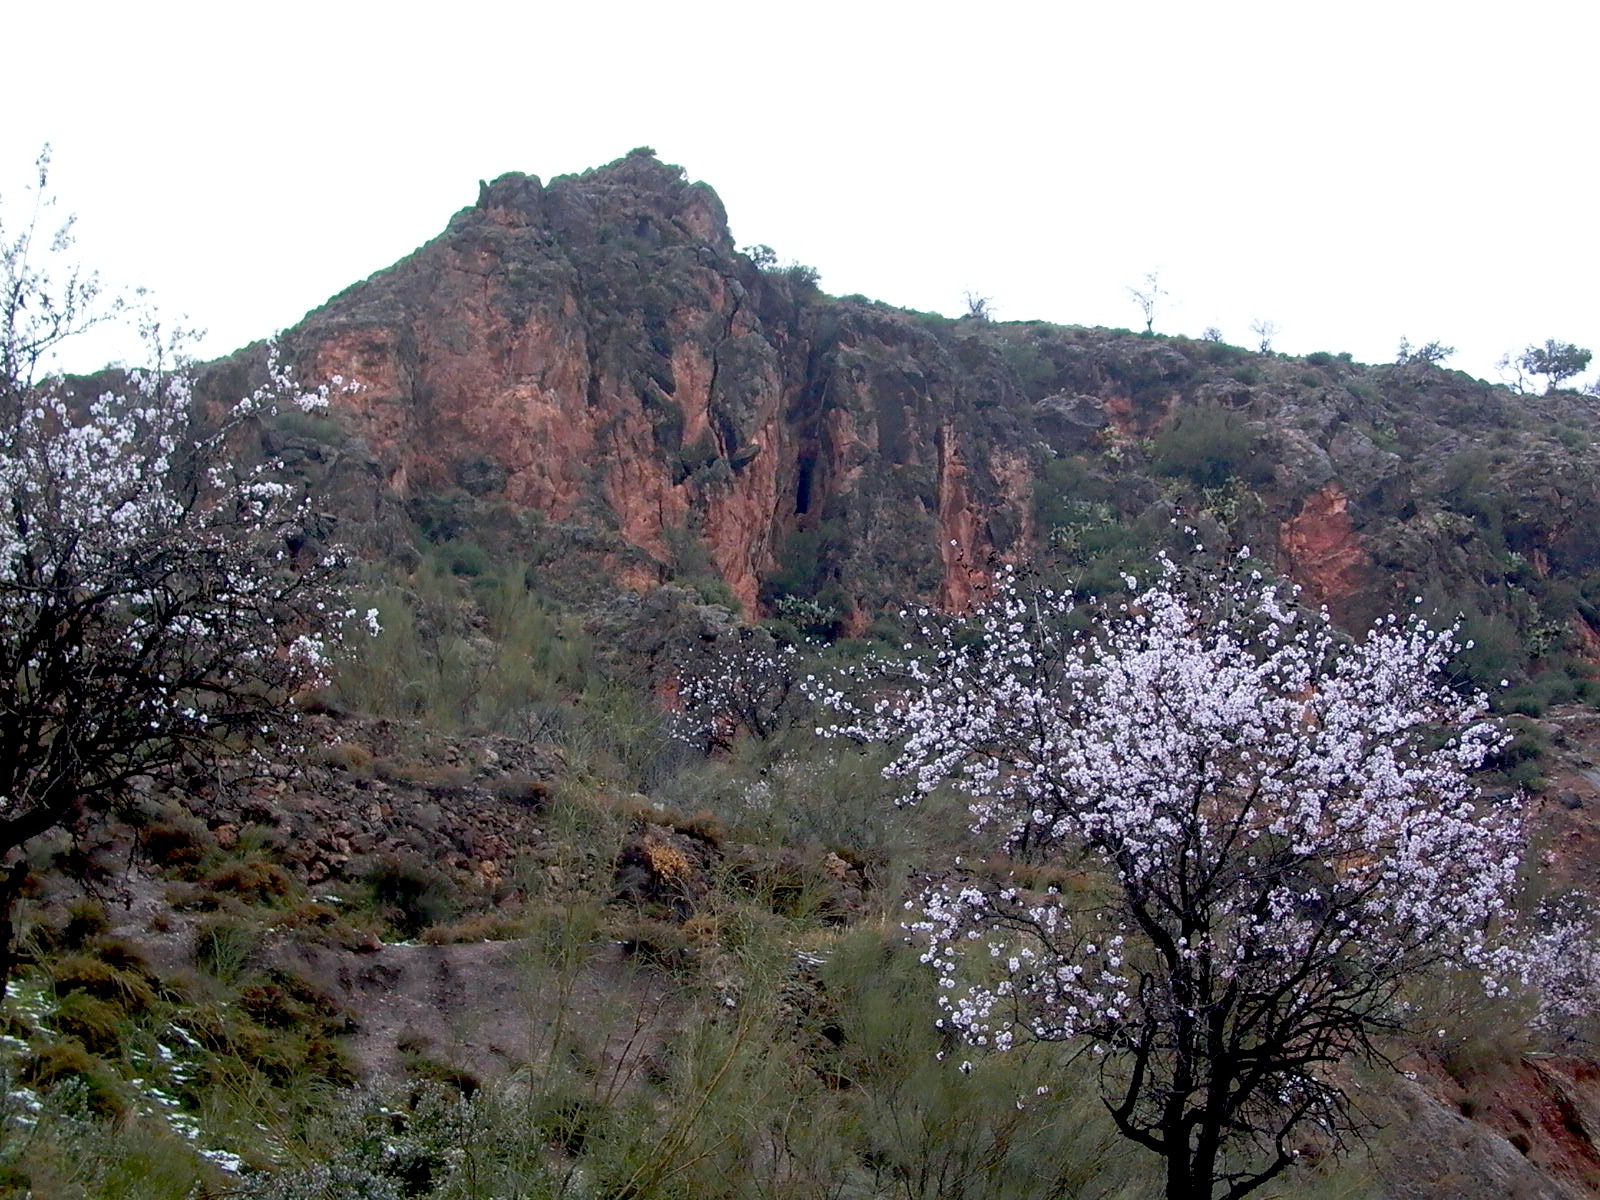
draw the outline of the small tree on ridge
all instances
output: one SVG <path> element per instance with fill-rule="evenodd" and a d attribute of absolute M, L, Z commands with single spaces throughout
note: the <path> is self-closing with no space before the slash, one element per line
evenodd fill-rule
<path fill-rule="evenodd" d="M 1144 319 L 1146 327 L 1144 332 L 1145 336 L 1153 336 L 1153 327 L 1154 319 L 1163 300 L 1168 296 L 1168 292 L 1160 285 L 1159 272 L 1153 271 L 1145 276 L 1142 287 L 1128 287 L 1129 295 L 1139 308 Z"/>
<path fill-rule="evenodd" d="M 1529 345 L 1516 360 L 1516 365 L 1528 374 L 1545 376 L 1548 380 L 1547 390 L 1557 389 L 1565 380 L 1581 374 L 1587 367 L 1592 357 L 1591 351 L 1572 344 L 1550 339 L 1542 346 Z"/>

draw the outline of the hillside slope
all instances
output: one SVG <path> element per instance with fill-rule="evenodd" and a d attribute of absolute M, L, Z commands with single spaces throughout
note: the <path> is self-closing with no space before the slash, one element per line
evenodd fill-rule
<path fill-rule="evenodd" d="M 1207 341 L 914 313 L 819 291 L 812 271 L 736 250 L 717 196 L 642 150 L 599 170 L 551 181 L 502 176 L 427 247 L 330 301 L 286 336 L 305 376 L 359 379 L 326 416 L 297 411 L 260 425 L 260 452 L 309 482 L 325 537 L 360 549 L 351 603 L 380 610 L 382 631 L 353 640 L 329 692 L 306 697 L 308 749 L 297 761 L 191 778 L 181 796 L 150 789 L 121 818 L 38 843 L 20 974 L 0 1016 L 14 1088 L 0 1109 L 0 1197 L 435 1195 L 1128 1197 L 1153 1193 L 1152 1168 L 1110 1126 L 1091 1057 L 1050 1043 L 965 1064 L 936 1015 L 903 906 L 931 878 L 989 853 L 953 796 L 901 809 L 874 749 L 814 738 L 819 715 L 790 683 L 865 650 L 833 635 L 888 636 L 908 601 L 964 609 L 980 601 L 1005 561 L 1085 591 L 1116 592 L 1163 548 L 1246 546 L 1349 624 L 1412 605 L 1468 625 L 1461 670 L 1524 714 L 1486 787 L 1526 787 L 1531 892 L 1600 879 L 1600 728 L 1591 663 L 1600 651 L 1600 405 L 1579 393 L 1523 396 L 1420 361 L 1370 368 L 1333 353 L 1291 359 Z M 1430 989 L 1404 1032 L 1382 1043 L 1393 1065 L 1347 1063 L 1373 1137 L 1340 1157 L 1312 1138 L 1279 1194 L 1301 1197 L 1578 1197 L 1600 1188 L 1600 1093 L 1591 1022 L 1534 1030 L 1525 998 L 1487 1004 L 1476 981 Z M 693 727 L 676 716 L 696 671 L 745 666 L 790 640 L 801 657 L 752 702 L 771 719 Z M 243 394 L 261 363 L 255 348 L 208 367 L 208 395 Z"/>

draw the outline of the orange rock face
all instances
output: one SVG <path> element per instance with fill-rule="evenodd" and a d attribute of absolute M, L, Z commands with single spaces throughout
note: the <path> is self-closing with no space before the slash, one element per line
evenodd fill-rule
<path fill-rule="evenodd" d="M 1280 526 L 1279 550 L 1287 573 L 1306 589 L 1307 597 L 1314 602 L 1336 606 L 1358 594 L 1366 583 L 1371 561 L 1348 514 L 1348 499 L 1336 483 L 1329 483 L 1308 497 L 1299 512 Z"/>
<path fill-rule="evenodd" d="M 939 430 L 939 489 L 938 522 L 940 538 L 939 550 L 944 574 L 939 596 L 940 605 L 951 611 L 968 611 L 978 597 L 986 592 L 992 581 L 980 558 L 975 558 L 974 549 L 980 545 L 977 517 L 967 487 L 968 470 L 952 427 L 948 423 Z"/>
<path fill-rule="evenodd" d="M 581 569 L 638 589 L 721 576 L 747 617 L 770 612 L 785 595 L 815 602 L 852 633 L 913 600 L 965 611 L 987 595 L 996 565 L 1036 550 L 1035 496 L 1052 521 L 1089 519 L 1102 508 L 1148 541 L 1165 504 L 1194 505 L 1195 483 L 1153 462 L 1148 441 L 1185 410 L 1223 406 L 1272 447 L 1272 463 L 1225 518 L 1307 589 L 1343 617 L 1367 614 L 1393 599 L 1352 519 L 1350 496 L 1360 497 L 1362 527 L 1386 562 L 1443 568 L 1467 578 L 1462 549 L 1402 515 L 1406 482 L 1396 458 L 1363 435 L 1331 393 L 1291 391 L 1297 422 L 1285 424 L 1269 389 L 1233 378 L 1237 354 L 1109 332 L 933 319 L 860 300 L 822 297 L 802 272 L 762 269 L 736 250 L 715 193 L 642 153 L 595 171 L 550 182 L 514 175 L 497 180 L 432 243 L 313 313 L 291 337 L 303 376 L 355 378 L 364 389 L 335 399 L 347 428 L 371 454 L 361 469 L 389 490 L 384 511 L 454 515 L 538 513 L 555 532 L 537 553 L 581 558 Z M 1586 552 L 1586 477 L 1546 464 L 1520 498 L 1518 512 L 1561 511 L 1563 527 L 1539 533 L 1519 515 L 1517 539 L 1538 576 L 1568 571 Z"/>
<path fill-rule="evenodd" d="M 951 379 L 883 375 L 876 364 L 899 362 L 912 335 L 903 318 L 871 319 L 820 337 L 793 284 L 735 255 L 716 196 L 651 159 L 631 157 L 611 167 L 549 185 L 518 175 L 499 180 L 436 241 L 310 316 L 300 331 L 303 364 L 318 378 L 338 374 L 361 381 L 362 391 L 337 401 L 349 426 L 384 465 L 388 486 L 402 498 L 458 488 L 563 522 L 609 531 L 641 554 L 612 560 L 617 582 L 644 589 L 667 578 L 682 538 L 697 536 L 748 616 L 754 614 L 789 535 L 837 518 L 841 498 L 855 496 L 869 462 L 905 477 L 903 494 L 872 498 L 860 538 L 843 548 L 860 559 L 938 562 L 941 581 L 921 594 L 965 609 L 987 583 L 989 510 L 1027 502 L 1026 466 L 1014 451 L 983 464 L 984 488 L 975 488 Z M 863 629 L 883 600 L 830 560 L 821 583 L 843 592 L 846 623 Z M 932 487 L 913 495 L 919 469 L 932 471 Z"/>

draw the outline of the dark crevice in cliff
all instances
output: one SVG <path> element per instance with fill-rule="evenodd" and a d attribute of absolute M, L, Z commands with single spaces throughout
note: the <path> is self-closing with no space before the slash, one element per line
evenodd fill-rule
<path fill-rule="evenodd" d="M 823 401 L 831 372 L 831 357 L 823 340 L 814 336 L 815 329 L 804 330 L 804 342 L 789 351 L 784 388 L 786 403 L 780 419 L 784 445 L 790 448 L 780 469 L 773 496 L 772 533 L 775 548 L 783 545 L 787 537 L 813 527 L 827 495 L 829 470 L 822 451 L 823 436 L 822 423 Z"/>
<path fill-rule="evenodd" d="M 721 336 L 711 349 L 710 359 L 711 367 L 707 399 L 709 410 L 711 432 L 716 441 L 718 456 L 726 461 L 739 449 L 738 432 L 719 404 L 718 386 L 723 348 L 733 336 L 734 324 L 741 309 L 741 293 L 737 289 L 737 282 L 728 276 L 722 276 L 729 285 L 728 293 L 732 300 L 732 306 L 726 318 Z"/>
<path fill-rule="evenodd" d="M 815 451 L 801 455 L 797 463 L 794 512 L 797 517 L 806 515 L 811 511 L 813 476 L 816 466 Z"/>

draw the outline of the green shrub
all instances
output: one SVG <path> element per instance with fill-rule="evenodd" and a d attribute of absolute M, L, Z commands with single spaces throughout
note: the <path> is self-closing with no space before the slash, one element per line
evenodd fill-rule
<path fill-rule="evenodd" d="M 763 603 L 772 606 L 781 597 L 791 597 L 801 601 L 817 599 L 831 575 L 837 545 L 843 533 L 835 522 L 822 522 L 813 528 L 797 530 L 787 535 L 777 556 L 777 564 L 772 574 L 762 581 L 761 595 Z"/>
<path fill-rule="evenodd" d="M 794 287 L 804 292 L 816 292 L 820 279 L 820 272 L 814 267 L 797 263 L 792 263 L 779 269 L 778 276 Z"/>
<path fill-rule="evenodd" d="M 211 1098 L 224 1101 L 268 1089 L 255 1103 L 260 1112 L 277 1112 L 327 1101 L 325 1090 L 353 1084 L 356 1074 L 338 1037 L 349 1030 L 349 1021 L 315 990 L 281 973 L 245 976 L 236 999 L 218 999 L 195 1003 L 183 1013 L 181 1023 L 187 1035 L 203 1045 L 207 1053 L 198 1060 L 199 1071 L 190 1073 L 181 1091 L 196 1106 Z M 246 1011 L 246 1004 L 256 1013 L 270 1020 L 270 1024 Z"/>
<path fill-rule="evenodd" d="M 98 900 L 86 897 L 73 900 L 68 907 L 66 920 L 61 932 L 61 944 L 67 948 L 82 949 L 95 939 L 110 932 L 110 920 L 103 903 Z"/>
<path fill-rule="evenodd" d="M 1096 1098 L 1092 1062 L 1066 1047 L 1028 1044 L 1006 1054 L 974 1055 L 964 1064 L 935 1027 L 928 972 L 917 960 L 917 950 L 875 931 L 863 931 L 842 939 L 820 973 L 838 1046 L 821 1059 L 840 1081 L 838 1094 L 857 1098 L 855 1152 L 873 1168 L 870 1192 L 929 1200 L 948 1195 L 977 1195 L 1015 1200 L 1078 1195 L 1157 1194 L 1133 1148 L 1119 1138 Z"/>
<path fill-rule="evenodd" d="M 52 962 L 49 967 L 51 980 L 57 996 L 63 998 L 72 993 L 81 993 L 106 1002 L 127 1015 L 145 1012 L 155 1000 L 155 990 L 144 971 L 113 965 L 100 957 L 79 953 L 65 956 Z"/>
<path fill-rule="evenodd" d="M 459 579 L 436 573 L 420 572 L 409 590 L 386 585 L 353 599 L 356 608 L 377 607 L 382 631 L 375 637 L 354 638 L 339 666 L 332 695 L 344 707 L 374 715 L 422 719 L 442 729 L 476 727 L 525 736 L 531 715 L 566 701 L 586 687 L 596 673 L 593 645 L 576 617 L 555 612 L 533 592 L 521 571 L 507 576 L 482 575 L 466 595 Z"/>
<path fill-rule="evenodd" d="M 1182 410 L 1161 429 L 1152 441 L 1152 466 L 1159 473 L 1175 477 L 1185 477 L 1200 487 L 1218 487 L 1236 476 L 1253 485 L 1265 482 L 1270 476 L 1270 467 L 1256 454 L 1261 436 L 1242 415 L 1227 409 L 1206 405 Z"/>
<path fill-rule="evenodd" d="M 199 968 L 228 983 L 235 980 L 246 970 L 261 945 L 263 933 L 255 924 L 224 916 L 202 922 L 196 927 L 194 943 L 194 959 Z"/>
<path fill-rule="evenodd" d="M 292 876 L 278 863 L 262 859 L 251 859 L 223 864 L 205 876 L 200 884 L 218 897 L 225 896 L 255 904 L 274 904 L 294 894 L 298 886 Z"/>
<path fill-rule="evenodd" d="M 161 869 L 181 874 L 189 873 L 200 864 L 214 841 L 202 822 L 186 814 L 174 814 L 154 821 L 141 828 L 138 835 L 140 848 L 151 863 Z"/>
<path fill-rule="evenodd" d="M 406 939 L 414 938 L 426 928 L 449 919 L 455 912 L 452 886 L 447 878 L 422 860 L 405 855 L 386 855 L 375 862 L 366 872 L 364 881 L 381 916 Z"/>
<path fill-rule="evenodd" d="M 287 436 L 316 442 L 326 446 L 337 447 L 345 444 L 346 436 L 339 424 L 328 416 L 304 411 L 292 405 L 286 405 L 273 418 L 272 425 L 275 430 Z"/>
<path fill-rule="evenodd" d="M 28 1093 L 15 1087 L 9 1075 L 0 1078 L 5 1097 L 0 1102 L 0 1196 L 8 1200 L 192 1200 L 221 1195 L 226 1188 L 220 1172 L 161 1121 L 121 1110 L 117 1093 L 97 1099 L 82 1077 L 71 1073 L 42 1103 L 28 1099 Z"/>
<path fill-rule="evenodd" d="M 71 992 L 61 998 L 50 1020 L 56 1031 L 81 1043 L 90 1053 L 105 1057 L 114 1057 L 120 1054 L 122 1047 L 121 1023 L 124 1017 L 123 1011 L 112 1004 L 83 992 Z"/>
<path fill-rule="evenodd" d="M 471 1100 L 481 1089 L 484 1081 L 474 1072 L 428 1052 L 426 1044 L 420 1040 L 402 1037 L 397 1044 L 408 1078 L 429 1085 L 438 1085 L 449 1089 L 464 1099 Z"/>
<path fill-rule="evenodd" d="M 261 1025 L 274 1029 L 311 1028 L 320 1025 L 342 1028 L 347 1022 L 335 1001 L 315 985 L 287 971 L 273 970 L 264 977 L 239 987 L 237 1002 L 240 1010 Z"/>
<path fill-rule="evenodd" d="M 693 590 L 704 604 L 718 606 L 735 613 L 742 611 L 743 606 L 730 586 L 718 574 L 690 576 L 677 581 L 683 586 Z"/>
<path fill-rule="evenodd" d="M 1533 786 L 1539 782 L 1541 766 L 1550 748 L 1550 740 L 1542 727 L 1532 720 L 1522 719 L 1514 715 L 1506 722 L 1512 737 L 1489 764 L 1489 768 L 1497 772 L 1509 783 L 1519 786 Z"/>
<path fill-rule="evenodd" d="M 1462 619 L 1458 642 L 1460 647 L 1452 664 L 1472 685 L 1488 694 L 1502 711 L 1509 698 L 1500 681 L 1520 679 L 1526 671 L 1526 661 L 1521 643 L 1515 629 L 1503 618 L 1469 607 Z"/>
<path fill-rule="evenodd" d="M 117 1076 L 107 1063 L 91 1053 L 76 1039 L 68 1038 L 48 1045 L 35 1046 L 19 1063 L 19 1076 L 22 1081 L 42 1091 L 66 1084 L 80 1089 L 84 1105 L 95 1115 L 119 1119 L 127 1110 L 127 1102 Z"/>
<path fill-rule="evenodd" d="M 489 556 L 483 547 L 474 542 L 465 541 L 448 544 L 445 548 L 445 556 L 450 573 L 457 576 L 478 577 L 487 573 L 490 566 Z"/>

